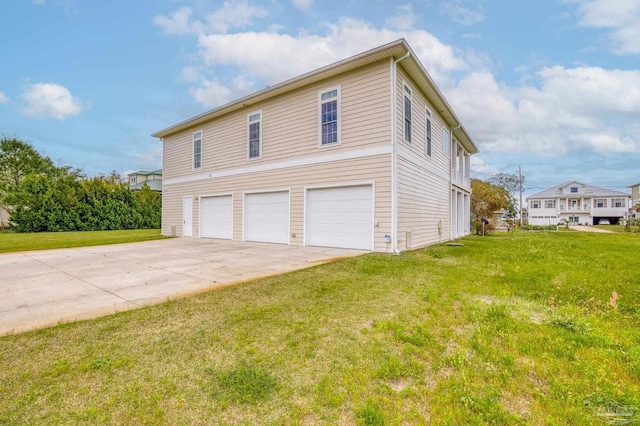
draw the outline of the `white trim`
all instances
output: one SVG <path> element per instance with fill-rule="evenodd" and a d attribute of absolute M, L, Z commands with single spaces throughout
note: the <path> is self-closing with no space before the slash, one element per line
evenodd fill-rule
<path fill-rule="evenodd" d="M 260 189 L 244 191 L 242 193 L 242 241 L 246 241 L 245 237 L 245 233 L 246 223 L 245 225 L 246 196 L 253 194 L 273 193 L 288 192 L 288 217 L 287 224 L 288 222 L 287 235 L 287 245 L 291 245 L 291 188 L 283 188 L 275 189 L 268 189 L 264 190 Z"/>
<path fill-rule="evenodd" d="M 413 134 L 413 100 L 413 96 L 414 88 L 403 79 L 402 82 L 402 99 L 403 117 L 402 121 L 403 125 L 403 140 L 409 144 L 412 144 Z M 409 91 L 408 96 L 411 106 L 410 132 L 409 139 L 407 139 L 406 128 L 406 113 L 405 96 L 407 96 L 406 89 L 410 90 Z"/>
<path fill-rule="evenodd" d="M 192 147 L 192 151 L 191 162 L 192 170 L 201 170 L 203 166 L 203 146 L 204 134 L 203 129 L 192 132 L 192 139 L 191 143 Z M 195 140 L 196 142 L 195 135 L 200 132 L 200 166 L 195 168 Z"/>
<path fill-rule="evenodd" d="M 371 252 L 375 251 L 375 230 L 376 226 L 375 217 L 375 181 L 348 181 L 346 182 L 342 182 L 323 184 L 315 184 L 302 187 L 304 192 L 303 201 L 303 246 L 307 246 L 306 229 L 307 231 L 307 195 L 309 190 L 328 189 L 342 188 L 358 186 L 371 186 L 371 202 L 372 224 Z"/>
<path fill-rule="evenodd" d="M 258 160 L 262 158 L 263 150 L 263 127 L 262 123 L 263 119 L 262 110 L 258 110 L 247 114 L 247 161 Z M 259 115 L 259 119 L 257 121 L 259 125 L 259 155 L 256 157 L 250 157 L 250 125 L 256 123 L 256 121 L 250 122 L 250 117 L 255 115 Z"/>
<path fill-rule="evenodd" d="M 450 129 L 445 125 L 443 125 L 443 139 L 442 143 L 443 143 L 442 147 L 443 153 L 448 160 L 449 158 L 449 173 L 451 173 L 452 143 L 452 135 Z M 445 148 L 445 134 L 446 132 L 449 136 L 449 147 L 448 152 Z"/>
<path fill-rule="evenodd" d="M 324 89 L 318 91 L 318 147 L 322 148 L 341 145 L 341 85 L 338 85 Z M 324 144 L 322 142 L 322 104 L 325 103 L 322 99 L 322 95 L 332 91 L 337 90 L 337 97 L 336 101 L 337 105 L 337 141 L 335 142 Z M 325 102 L 329 102 L 333 100 L 333 98 L 330 99 Z"/>
<path fill-rule="evenodd" d="M 424 151 L 425 158 L 432 159 L 433 155 L 433 113 L 429 106 L 425 106 L 425 126 L 424 130 L 425 132 Z M 429 123 L 429 130 L 427 128 L 427 123 Z M 431 137 L 429 137 L 429 131 L 430 129 Z"/>
<path fill-rule="evenodd" d="M 388 145 L 379 146 L 355 150 L 343 151 L 338 151 L 327 154 L 305 157 L 264 164 L 259 164 L 216 172 L 194 174 L 189 176 L 163 179 L 163 186 L 174 184 L 183 183 L 195 182 L 203 180 L 260 172 L 278 170 L 288 168 L 319 164 L 336 161 L 354 159 L 364 158 L 392 153 L 392 147 Z"/>

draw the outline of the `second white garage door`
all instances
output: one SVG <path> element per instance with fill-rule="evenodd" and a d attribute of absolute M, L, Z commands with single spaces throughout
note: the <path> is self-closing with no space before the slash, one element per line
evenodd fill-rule
<path fill-rule="evenodd" d="M 232 195 L 227 196 L 201 197 L 200 212 L 200 237 L 208 238 L 233 239 L 233 214 Z"/>
<path fill-rule="evenodd" d="M 306 194 L 305 225 L 305 245 L 373 250 L 373 193 L 371 185 L 343 187 L 314 189 L 308 189 Z"/>
<path fill-rule="evenodd" d="M 280 192 L 255 193 L 245 194 L 244 205 L 244 240 L 249 241 L 279 243 L 289 244 L 289 191 L 282 191 Z"/>

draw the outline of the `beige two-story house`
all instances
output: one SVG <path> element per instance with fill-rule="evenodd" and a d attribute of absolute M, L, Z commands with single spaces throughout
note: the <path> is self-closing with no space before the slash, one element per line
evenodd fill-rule
<path fill-rule="evenodd" d="M 593 225 L 607 222 L 611 224 L 617 224 L 620 219 L 627 216 L 631 202 L 631 198 L 629 194 L 622 192 L 594 186 L 575 181 L 569 181 L 528 197 L 527 197 L 529 217 L 529 225 L 554 225 L 562 221 L 572 224 L 580 224 Z"/>
<path fill-rule="evenodd" d="M 127 177 L 130 190 L 134 191 L 138 191 L 146 184 L 151 190 L 156 191 L 162 191 L 162 169 L 150 171 L 141 170 L 129 173 Z"/>
<path fill-rule="evenodd" d="M 398 40 L 265 89 L 174 125 L 154 134 L 163 142 L 163 204 L 162 233 L 166 235 L 361 249 L 391 253 L 449 240 L 468 234 L 470 229 L 470 156 L 478 151 L 461 122 L 405 40 Z"/>

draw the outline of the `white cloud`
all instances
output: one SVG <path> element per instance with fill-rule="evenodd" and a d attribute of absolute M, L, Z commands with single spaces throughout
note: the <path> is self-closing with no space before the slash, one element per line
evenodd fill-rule
<path fill-rule="evenodd" d="M 214 12 L 207 15 L 206 19 L 209 24 L 209 28 L 214 31 L 221 32 L 226 32 L 232 28 L 243 28 L 249 26 L 253 23 L 254 18 L 265 18 L 268 14 L 265 8 L 250 5 L 247 1 L 227 1 L 223 3 L 222 7 Z"/>
<path fill-rule="evenodd" d="M 493 166 L 489 164 L 479 155 L 475 155 L 471 157 L 471 168 L 475 174 L 473 175 L 478 175 L 484 177 L 485 179 L 500 172 L 498 168 Z"/>
<path fill-rule="evenodd" d="M 313 0 L 292 0 L 293 6 L 300 10 L 309 10 L 313 5 Z"/>
<path fill-rule="evenodd" d="M 25 105 L 23 109 L 23 113 L 28 116 L 53 118 L 62 120 L 68 117 L 79 115 L 84 108 L 81 101 L 77 98 L 73 97 L 68 89 L 61 85 L 53 83 L 38 83 L 29 85 L 23 94 L 23 98 Z"/>
<path fill-rule="evenodd" d="M 190 95 L 199 103 L 206 107 L 214 107 L 226 104 L 227 103 L 234 99 L 234 94 L 230 88 L 223 84 L 215 80 L 212 81 L 206 80 L 202 82 L 198 88 L 191 88 L 189 91 Z"/>
<path fill-rule="evenodd" d="M 577 11 L 580 17 L 579 23 L 581 26 L 607 29 L 611 30 L 610 37 L 614 43 L 613 50 L 621 54 L 640 54 L 640 43 L 637 42 L 640 38 L 640 1 L 636 0 L 590 0 L 578 2 L 574 0 L 568 2 L 577 4 Z"/>
<path fill-rule="evenodd" d="M 442 14 L 449 16 L 452 21 L 464 25 L 473 25 L 484 20 L 484 13 L 482 9 L 479 5 L 470 5 L 471 1 L 469 0 L 445 0 L 440 6 Z"/>
<path fill-rule="evenodd" d="M 557 66 L 540 70 L 535 77 L 537 85 L 514 87 L 499 85 L 492 74 L 487 71 L 473 72 L 461 80 L 457 87 L 448 93 L 451 102 L 475 140 L 481 144 L 483 150 L 494 154 L 524 152 L 547 156 L 560 156 L 570 152 L 577 153 L 588 151 L 607 153 L 624 152 L 631 153 L 640 152 L 640 140 L 628 129 L 640 112 L 640 71 L 607 70 L 595 67 L 566 68 Z"/>
<path fill-rule="evenodd" d="M 447 73 L 467 69 L 468 65 L 452 47 L 444 44 L 431 34 L 422 30 L 415 30 L 402 32 L 376 28 L 365 22 L 350 18 L 343 18 L 337 24 L 325 24 L 328 31 L 327 35 L 318 35 L 303 33 L 296 36 L 271 32 L 246 32 L 231 34 L 212 34 L 199 37 L 202 58 L 208 66 L 228 65 L 238 67 L 242 73 L 272 83 L 276 83 L 400 38 L 405 36 L 435 79 L 445 78 Z"/>
<path fill-rule="evenodd" d="M 168 17 L 157 15 L 153 20 L 154 24 L 159 25 L 166 34 L 182 34 L 197 33 L 203 30 L 202 24 L 197 22 L 192 22 L 190 18 L 193 12 L 191 8 L 187 7 L 184 7 L 177 10 Z"/>
<path fill-rule="evenodd" d="M 4 93 L 0 91 L 0 104 L 2 104 L 7 102 L 11 99 L 9 97 L 4 94 Z"/>
<path fill-rule="evenodd" d="M 393 28 L 400 30 L 409 30 L 413 29 L 417 19 L 416 15 L 413 12 L 411 4 L 406 4 L 398 7 L 398 13 L 394 16 L 386 20 L 386 26 Z"/>
<path fill-rule="evenodd" d="M 168 16 L 157 15 L 153 20 L 154 24 L 158 25 L 167 34 L 202 34 L 206 32 L 214 32 L 225 33 L 233 28 L 243 28 L 251 25 L 255 18 L 265 18 L 268 14 L 267 10 L 261 7 L 253 6 L 245 1 L 235 2 L 228 1 L 223 3 L 219 9 L 209 13 L 204 13 L 204 22 L 199 20 L 193 19 L 194 11 L 188 7 L 183 7 L 177 10 Z"/>

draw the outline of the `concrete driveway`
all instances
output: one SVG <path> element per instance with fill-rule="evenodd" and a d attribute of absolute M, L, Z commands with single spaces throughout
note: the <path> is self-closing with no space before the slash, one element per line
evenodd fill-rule
<path fill-rule="evenodd" d="M 304 268 L 339 258 L 356 256 L 366 252 L 355 250 L 312 247 L 297 247 L 285 245 L 188 238 L 175 238 L 145 242 L 78 248 L 0 254 L 0 335 L 53 325 L 59 322 L 86 319 L 156 303 L 252 279 Z"/>

